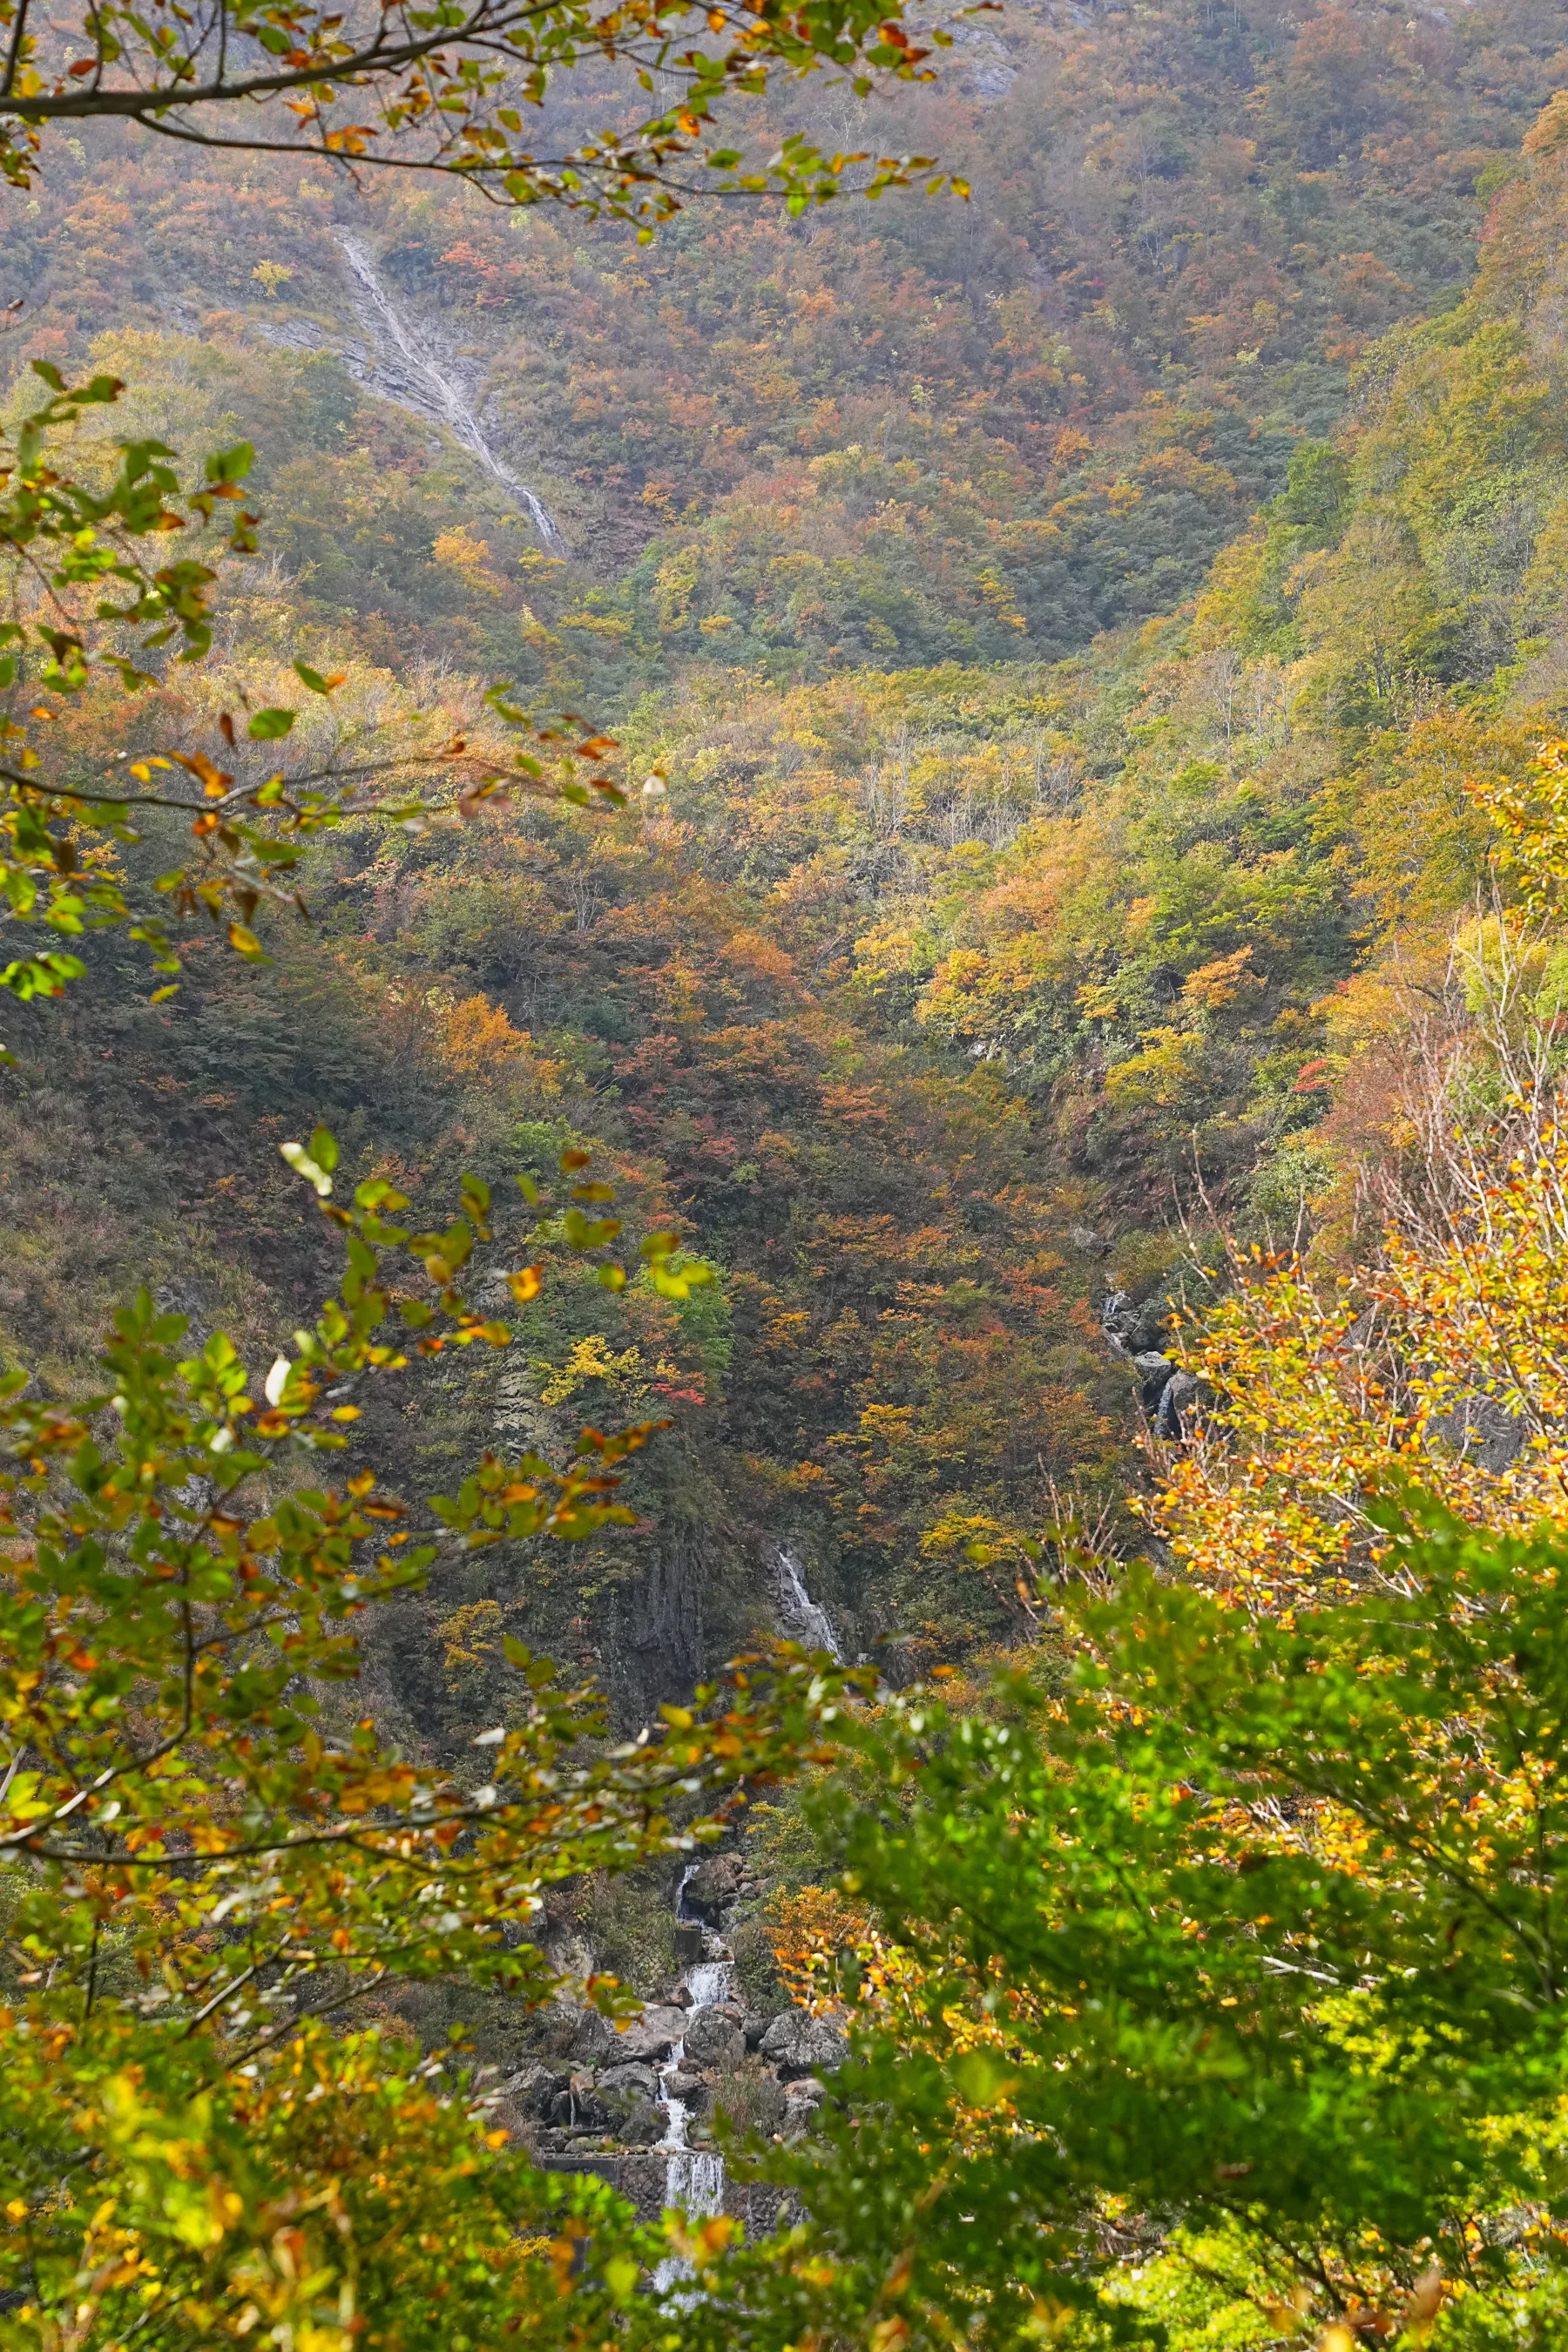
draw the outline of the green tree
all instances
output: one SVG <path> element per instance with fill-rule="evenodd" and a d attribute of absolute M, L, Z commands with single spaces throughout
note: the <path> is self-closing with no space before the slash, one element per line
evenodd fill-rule
<path fill-rule="evenodd" d="M 828 1979 L 864 2021 L 858 2063 L 837 2080 L 844 2108 L 794 2169 L 810 2221 L 795 2241 L 762 2248 L 734 2275 L 730 2341 L 799 2342 L 805 2333 L 882 2344 L 1153 2341 L 1174 2314 L 1176 2344 L 1422 2343 L 1557 2342 L 1568 2278 L 1562 2110 L 1568 1819 L 1563 1786 L 1568 1549 L 1551 1534 L 1514 1541 L 1479 1533 L 1419 1499 L 1382 1511 L 1397 1570 L 1356 1601 L 1263 1620 L 1139 1569 L 1110 1602 L 1071 1600 L 1072 1671 L 1013 1675 L 988 1710 L 959 1713 L 920 1693 L 837 1732 L 848 1773 L 817 1793 L 817 1817 L 843 1859 L 842 1886 L 876 1921 Z"/>

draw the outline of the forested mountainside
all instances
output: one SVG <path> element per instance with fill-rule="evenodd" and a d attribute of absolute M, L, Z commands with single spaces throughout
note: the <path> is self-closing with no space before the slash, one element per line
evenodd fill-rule
<path fill-rule="evenodd" d="M 723 1271 L 722 1288 L 622 1315 L 594 1287 L 533 1316 L 530 1371 L 433 1372 L 413 1416 L 366 1423 L 380 1459 L 433 1473 L 487 1436 L 656 1408 L 674 1424 L 633 1474 L 640 1520 L 559 1565 L 480 1563 L 424 1602 L 431 1643 L 387 1663 L 411 1737 L 475 1718 L 504 1632 L 565 1646 L 636 1710 L 766 1625 L 783 1538 L 857 1642 L 896 1633 L 917 1666 L 1017 1630 L 1012 1590 L 968 1557 L 977 1530 L 1122 1507 L 1137 1391 L 1098 1319 L 1117 1289 L 1131 1349 L 1158 1347 L 1217 1213 L 1258 1236 L 1345 1213 L 1358 1154 L 1378 1129 L 1386 972 L 1437 961 L 1484 872 L 1489 830 L 1461 786 L 1476 769 L 1517 774 L 1563 691 L 1563 123 L 1558 12 L 1515 3 L 1454 16 L 1167 7 L 981 17 L 904 130 L 968 173 L 973 198 L 836 207 L 817 219 L 691 212 L 658 240 L 412 189 L 357 194 L 275 159 L 195 160 L 176 184 L 144 136 L 83 155 L 14 211 L 5 291 L 23 299 L 14 356 L 110 365 L 130 382 L 125 423 L 185 448 L 250 435 L 263 548 L 224 602 L 218 667 L 181 683 L 174 714 L 268 697 L 289 651 L 348 671 L 342 708 L 462 709 L 495 677 L 614 730 L 635 801 L 628 812 L 493 811 L 456 837 L 346 835 L 314 859 L 310 923 L 266 970 L 204 950 L 171 1003 L 130 993 L 23 1016 L 6 1117 L 12 1163 L 44 1173 L 7 1241 L 5 1328 L 20 1354 L 79 1360 L 130 1265 L 148 1263 L 194 1311 L 268 1328 L 313 1286 L 315 1250 L 271 1147 L 323 1117 L 363 1163 L 418 1186 L 592 1142 L 636 1198 L 677 1219 Z M 69 718 L 85 763 L 121 719 Z"/>
<path fill-rule="evenodd" d="M 1112 0 L 883 17 L 864 0 L 401 0 L 92 2 L 79 30 L 0 0 L 0 2352 L 464 2352 L 516 2339 L 549 2352 L 1549 2352 L 1568 2338 L 1568 18 L 1549 2 Z M 683 173 L 721 186 L 650 227 Z"/>
<path fill-rule="evenodd" d="M 833 668 L 1058 658 L 1110 629 L 1171 612 L 1283 478 L 1295 442 L 1335 424 L 1357 355 L 1399 320 L 1448 310 L 1467 286 L 1483 211 L 1563 68 L 1561 12 L 1530 0 L 1453 11 L 1224 9 L 1194 5 L 1013 10 L 959 20 L 958 47 L 933 88 L 870 101 L 825 89 L 809 126 L 834 146 L 923 145 L 968 177 L 973 198 L 834 206 L 797 220 L 731 200 L 685 213 L 649 247 L 617 226 L 504 211 L 417 184 L 355 192 L 293 162 L 181 157 L 137 134 L 59 165 L 7 223 L 7 291 L 26 305 L 16 347 L 58 358 L 117 327 L 189 336 L 202 351 L 167 353 L 194 427 L 214 411 L 244 416 L 261 454 L 269 541 L 327 627 L 352 626 L 371 659 L 425 654 L 602 700 L 703 656 L 784 681 Z M 470 467 L 433 462 L 430 435 L 359 395 L 340 358 L 372 385 L 430 404 L 396 341 L 398 319 L 468 392 L 497 456 L 541 498 L 560 535 L 539 541 L 517 497 Z M 591 87 L 555 102 L 589 122 L 605 102 Z"/>

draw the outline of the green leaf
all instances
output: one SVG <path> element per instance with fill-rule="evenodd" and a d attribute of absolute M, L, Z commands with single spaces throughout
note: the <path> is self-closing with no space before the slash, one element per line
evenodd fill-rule
<path fill-rule="evenodd" d="M 207 482 L 214 484 L 237 483 L 247 475 L 254 461 L 254 449 L 251 444 L 242 443 L 229 449 L 216 453 L 206 460 L 205 472 Z"/>
<path fill-rule="evenodd" d="M 297 715 L 293 710 L 281 708 L 268 708 L 256 712 L 249 720 L 247 731 L 251 740 L 260 741 L 277 740 L 288 735 L 291 730 Z"/>

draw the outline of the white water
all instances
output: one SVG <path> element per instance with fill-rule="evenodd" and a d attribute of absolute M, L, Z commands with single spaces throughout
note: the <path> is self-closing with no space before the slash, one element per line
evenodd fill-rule
<path fill-rule="evenodd" d="M 776 1555 L 779 1600 L 779 1624 L 785 1635 L 810 1649 L 826 1651 L 835 1662 L 842 1662 L 842 1650 L 826 1610 L 810 1597 L 801 1562 L 786 1545 Z"/>
<path fill-rule="evenodd" d="M 332 232 L 373 313 L 373 322 L 383 328 L 408 372 L 413 404 L 444 423 L 500 485 L 526 506 L 542 539 L 550 546 L 561 546 L 562 533 L 537 494 L 515 476 L 495 455 L 460 388 L 443 373 L 428 352 L 421 347 L 383 285 L 364 240 L 353 231 L 336 229 Z"/>
<path fill-rule="evenodd" d="M 676 2044 L 660 2073 L 660 2091 L 668 2124 L 660 2147 L 668 2156 L 665 2205 L 683 2210 L 689 2221 L 709 2219 L 721 2211 L 726 2179 L 723 2158 L 716 2153 L 692 2150 L 688 2145 L 689 2113 L 685 2101 L 672 2092 L 669 2080 L 682 2069 L 685 2039 Z M 728 1958 L 694 1963 L 682 1980 L 691 1998 L 690 2015 L 731 1997 L 733 1969 Z M 666 2294 L 692 2275 L 689 2264 L 673 2255 L 657 2266 L 654 2282 L 656 2292 Z M 677 1918 L 685 1916 L 685 1887 L 699 1864 L 691 1864 L 684 1873 L 677 1898 Z"/>

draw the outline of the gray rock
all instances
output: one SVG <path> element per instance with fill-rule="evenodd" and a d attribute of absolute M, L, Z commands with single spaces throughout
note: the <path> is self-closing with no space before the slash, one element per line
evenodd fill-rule
<path fill-rule="evenodd" d="M 1196 1376 L 1184 1370 L 1175 1370 L 1165 1384 L 1159 1401 L 1155 1424 L 1156 1433 L 1163 1438 L 1173 1440 L 1182 1436 L 1184 1428 L 1183 1415 L 1191 1410 L 1198 1396 L 1199 1385 Z"/>
<path fill-rule="evenodd" d="M 719 1853 L 701 1864 L 685 1887 L 686 1906 L 708 1920 L 715 1920 L 737 1896 L 745 1873 L 744 1863 L 739 1854 Z"/>
<path fill-rule="evenodd" d="M 663 2138 L 668 2119 L 662 2106 L 651 2100 L 634 2098 L 626 2104 L 615 2123 L 616 2137 L 627 2147 L 653 2147 Z"/>
<path fill-rule="evenodd" d="M 601 2071 L 597 2079 L 599 2091 L 605 2096 L 635 2095 L 657 2100 L 658 2086 L 657 2074 L 651 2064 L 629 2063 L 612 2066 Z"/>
<path fill-rule="evenodd" d="M 831 2072 L 842 2063 L 847 2053 L 846 2036 L 825 2021 L 812 2017 L 794 2007 L 774 2019 L 761 2040 L 760 2053 L 774 2063 L 786 2081 L 819 2072 Z"/>
<path fill-rule="evenodd" d="M 772 2021 L 764 2013 L 752 2012 L 745 2015 L 742 2021 L 743 2035 L 748 2051 L 754 2051 L 758 2049 Z"/>
<path fill-rule="evenodd" d="M 684 2040 L 685 2063 L 700 2069 L 715 2068 L 728 2071 L 740 2064 L 745 2054 L 746 2040 L 742 2028 L 732 2018 L 715 2006 L 698 2011 L 687 2025 Z"/>
<path fill-rule="evenodd" d="M 783 2137 L 787 2141 L 795 2139 L 810 2129 L 819 2113 L 822 2102 L 819 2096 L 795 2095 L 797 2085 L 790 2084 L 785 2089 L 782 2130 Z"/>
<path fill-rule="evenodd" d="M 1428 1425 L 1430 1434 L 1495 1476 L 1510 1467 L 1522 1450 L 1528 1434 L 1523 1418 L 1510 1414 L 1495 1398 L 1481 1392 L 1462 1397 L 1447 1414 L 1435 1417 Z"/>
<path fill-rule="evenodd" d="M 615 2063 L 658 2062 L 666 2059 L 677 2042 L 682 2040 L 688 2022 L 687 2012 L 678 2008 L 649 2005 L 635 2022 L 615 2036 Z"/>
<path fill-rule="evenodd" d="M 535 2060 L 500 2085 L 499 2101 L 522 2117 L 537 2120 L 545 2117 L 558 2094 L 564 2090 L 570 2078 L 567 2071 Z"/>
<path fill-rule="evenodd" d="M 679 2071 L 664 2076 L 664 2086 L 668 2096 L 680 2100 L 693 2115 L 703 2113 L 709 2105 L 710 2086 L 700 2075 Z"/>
<path fill-rule="evenodd" d="M 592 2066 L 608 2055 L 616 2042 L 616 2030 L 609 2021 L 594 2009 L 560 2004 L 547 2010 L 542 2018 L 547 2057 L 563 2063 L 568 2073 L 572 2066 Z"/>

